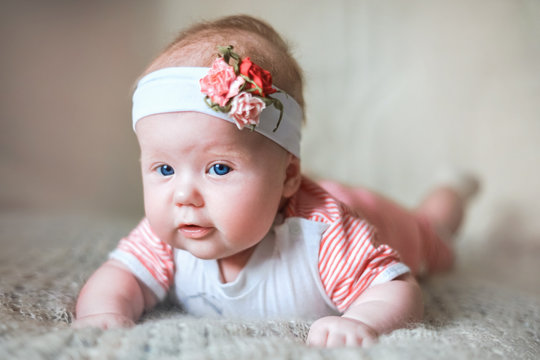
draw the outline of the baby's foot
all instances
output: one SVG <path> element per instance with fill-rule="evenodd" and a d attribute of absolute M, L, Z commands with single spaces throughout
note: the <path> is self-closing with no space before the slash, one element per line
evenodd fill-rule
<path fill-rule="evenodd" d="M 455 171 L 451 172 L 447 172 L 439 175 L 439 184 L 442 186 L 448 187 L 455 191 L 466 204 L 475 197 L 474 196 L 479 192 L 480 187 L 480 183 L 479 179 L 475 176 L 469 173 L 463 173 Z"/>
<path fill-rule="evenodd" d="M 466 210 L 467 204 L 479 190 L 479 181 L 475 176 L 463 173 L 453 172 L 439 173 L 437 186 L 431 191 L 417 209 L 419 213 L 426 217 L 439 232 L 445 234 L 444 238 L 452 238 L 461 226 Z"/>

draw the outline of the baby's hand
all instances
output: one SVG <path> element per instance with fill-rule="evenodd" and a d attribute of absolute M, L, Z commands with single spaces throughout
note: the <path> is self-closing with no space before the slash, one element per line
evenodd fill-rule
<path fill-rule="evenodd" d="M 362 322 L 354 319 L 336 316 L 330 316 L 319 319 L 313 323 L 310 329 L 307 340 L 307 344 L 311 346 L 324 347 L 355 346 L 369 347 L 377 342 L 378 335 L 376 331 Z"/>
<path fill-rule="evenodd" d="M 81 318 L 77 318 L 72 324 L 72 327 L 78 329 L 88 327 L 95 327 L 103 329 L 122 328 L 126 328 L 131 327 L 135 325 L 134 321 L 128 317 L 120 314 L 110 313 L 105 313 L 103 314 L 97 314 L 85 316 Z"/>

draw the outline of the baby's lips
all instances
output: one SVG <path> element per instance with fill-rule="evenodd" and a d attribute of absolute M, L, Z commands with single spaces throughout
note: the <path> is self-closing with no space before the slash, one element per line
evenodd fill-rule
<path fill-rule="evenodd" d="M 183 224 L 178 227 L 178 230 L 184 237 L 192 239 L 199 239 L 203 238 L 213 231 L 213 227 L 206 227 L 190 224 Z"/>

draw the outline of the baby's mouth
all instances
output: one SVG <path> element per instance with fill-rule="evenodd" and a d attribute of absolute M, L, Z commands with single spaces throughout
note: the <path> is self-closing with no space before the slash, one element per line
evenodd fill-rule
<path fill-rule="evenodd" d="M 213 229 L 212 227 L 206 227 L 190 224 L 183 224 L 178 227 L 178 230 L 184 237 L 192 239 L 199 239 L 203 238 L 210 233 Z"/>

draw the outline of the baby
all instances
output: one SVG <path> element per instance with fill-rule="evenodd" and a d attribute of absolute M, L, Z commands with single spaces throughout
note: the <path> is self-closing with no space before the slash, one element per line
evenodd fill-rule
<path fill-rule="evenodd" d="M 452 235 L 459 227 L 467 198 L 473 193 L 470 180 L 457 187 L 441 187 L 432 192 L 416 210 L 408 211 L 381 197 L 359 188 L 350 188 L 331 182 L 317 183 L 300 174 L 300 142 L 303 113 L 302 76 L 284 41 L 268 24 L 247 16 L 233 16 L 193 26 L 185 31 L 151 63 L 141 79 L 133 96 L 133 126 L 140 146 L 146 218 L 118 246 L 108 261 L 93 274 L 83 288 L 78 299 L 74 326 L 122 327 L 134 325 L 144 311 L 149 310 L 168 295 L 189 313 L 199 316 L 222 316 L 252 318 L 299 318 L 315 320 L 310 329 L 307 343 L 318 346 L 369 345 L 380 335 L 421 320 L 423 311 L 421 292 L 414 276 L 420 273 L 446 270 L 453 264 L 452 250 L 438 234 Z"/>

